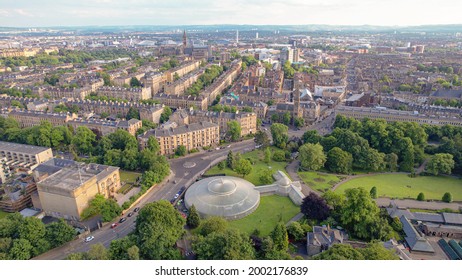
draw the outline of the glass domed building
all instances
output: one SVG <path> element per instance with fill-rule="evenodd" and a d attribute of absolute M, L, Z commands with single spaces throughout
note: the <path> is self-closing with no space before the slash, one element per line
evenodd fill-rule
<path fill-rule="evenodd" d="M 185 206 L 189 209 L 193 204 L 202 217 L 215 216 L 220 216 L 229 220 L 240 219 L 252 213 L 259 206 L 260 198 L 260 194 L 255 188 L 253 184 L 243 179 L 231 176 L 218 176 L 204 179 L 195 183 L 189 187 L 185 195 Z"/>

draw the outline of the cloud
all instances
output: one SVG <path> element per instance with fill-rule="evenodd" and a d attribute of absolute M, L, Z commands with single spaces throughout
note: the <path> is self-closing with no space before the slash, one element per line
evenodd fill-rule
<path fill-rule="evenodd" d="M 23 9 L 14 9 L 14 11 L 18 14 L 22 16 L 31 17 L 35 16 L 34 15 L 30 13 Z"/>

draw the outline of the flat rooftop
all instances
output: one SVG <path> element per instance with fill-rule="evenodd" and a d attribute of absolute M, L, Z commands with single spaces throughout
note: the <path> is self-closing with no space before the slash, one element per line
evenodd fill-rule
<path fill-rule="evenodd" d="M 0 151 L 21 153 L 24 154 L 30 154 L 34 155 L 45 151 L 51 149 L 47 147 L 36 146 L 30 145 L 21 144 L 6 142 L 0 141 Z"/>
<path fill-rule="evenodd" d="M 42 185 L 52 186 L 53 188 L 65 190 L 72 191 L 78 188 L 88 181 L 94 178 L 97 180 L 106 176 L 119 168 L 110 166 L 95 164 L 83 164 L 77 163 L 76 165 L 68 166 L 62 168 L 62 169 L 39 182 Z"/>

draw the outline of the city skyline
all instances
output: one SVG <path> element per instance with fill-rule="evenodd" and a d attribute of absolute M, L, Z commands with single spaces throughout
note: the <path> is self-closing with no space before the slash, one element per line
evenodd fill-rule
<path fill-rule="evenodd" d="M 410 26 L 442 24 L 462 24 L 457 11 L 462 7 L 462 3 L 455 1 L 448 1 L 438 3 L 427 1 L 403 1 L 393 0 L 384 2 L 375 0 L 364 1 L 354 0 L 346 2 L 339 0 L 312 0 L 308 1 L 298 0 L 273 0 L 269 1 L 259 0 L 243 0 L 220 2 L 208 0 L 192 1 L 163 1 L 133 0 L 129 1 L 111 0 L 85 0 L 76 2 L 46 0 L 38 2 L 29 0 L 18 0 L 18 1 L 3 3 L 0 9 L 0 26 L 19 27 L 64 26 L 90 26 L 97 25 L 101 26 L 124 25 L 212 25 L 216 24 L 287 25 L 309 25 L 313 24 L 344 25 Z"/>

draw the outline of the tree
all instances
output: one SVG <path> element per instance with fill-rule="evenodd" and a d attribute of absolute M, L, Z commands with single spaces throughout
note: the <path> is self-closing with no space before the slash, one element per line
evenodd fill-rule
<path fill-rule="evenodd" d="M 352 247 L 348 244 L 335 244 L 327 250 L 315 256 L 313 259 L 318 260 L 364 260 L 364 257 L 361 252 L 360 252 Z"/>
<path fill-rule="evenodd" d="M 274 248 L 279 251 L 287 251 L 288 247 L 288 235 L 287 230 L 284 224 L 282 223 L 278 223 L 270 234 L 271 239 L 272 239 L 274 244 Z"/>
<path fill-rule="evenodd" d="M 282 117 L 283 122 L 285 125 L 289 125 L 291 121 L 291 116 L 290 112 L 285 112 Z"/>
<path fill-rule="evenodd" d="M 155 153 L 158 154 L 160 150 L 160 146 L 157 140 L 154 136 L 150 136 L 148 139 L 147 143 L 146 148 Z"/>
<path fill-rule="evenodd" d="M 127 249 L 128 260 L 139 260 L 140 258 L 140 251 L 138 247 L 139 246 L 134 245 Z"/>
<path fill-rule="evenodd" d="M 141 82 L 135 77 L 132 77 L 130 80 L 130 87 L 140 87 L 142 86 Z"/>
<path fill-rule="evenodd" d="M 240 159 L 238 162 L 237 167 L 236 165 L 235 170 L 236 172 L 244 177 L 252 172 L 252 166 L 250 161 L 246 159 Z"/>
<path fill-rule="evenodd" d="M 130 107 L 126 117 L 127 120 L 134 119 L 138 119 L 139 121 L 140 117 L 140 113 L 138 109 L 134 107 Z"/>
<path fill-rule="evenodd" d="M 399 258 L 395 253 L 394 251 L 390 249 L 386 249 L 383 245 L 378 242 L 372 242 L 368 244 L 366 248 L 361 248 L 357 250 L 363 255 L 366 260 L 399 260 Z"/>
<path fill-rule="evenodd" d="M 288 235 L 296 241 L 299 241 L 305 238 L 305 235 L 306 233 L 301 226 L 299 222 L 291 222 L 287 228 Z"/>
<path fill-rule="evenodd" d="M 266 147 L 270 145 L 270 142 L 267 134 L 266 133 L 262 131 L 258 131 L 255 135 L 255 139 L 256 145 L 261 145 L 262 147 Z"/>
<path fill-rule="evenodd" d="M 194 205 L 192 205 L 189 209 L 189 213 L 186 220 L 186 224 L 191 228 L 197 228 L 200 224 L 200 217 Z"/>
<path fill-rule="evenodd" d="M 327 154 L 326 168 L 330 171 L 335 173 L 348 174 L 352 171 L 352 168 L 353 158 L 351 154 L 337 147 L 333 147 Z"/>
<path fill-rule="evenodd" d="M 33 255 L 32 253 L 33 249 L 33 247 L 27 239 L 19 238 L 21 239 L 14 239 L 12 245 L 12 246 L 9 252 L 9 258 L 13 260 L 26 260 L 30 259 Z"/>
<path fill-rule="evenodd" d="M 184 229 L 185 221 L 178 211 L 167 201 L 161 200 L 156 202 L 148 204 L 141 209 L 136 220 L 135 235 L 136 244 L 140 250 L 140 257 L 153 260 L 166 259 L 170 259 L 175 256 L 175 252 L 174 246 L 176 242 L 184 233 Z"/>
<path fill-rule="evenodd" d="M 384 159 L 387 171 L 391 172 L 395 172 L 397 170 L 398 164 L 398 156 L 394 153 L 389 153 L 391 154 L 386 154 Z"/>
<path fill-rule="evenodd" d="M 172 111 L 170 107 L 166 106 L 165 106 L 162 113 L 160 117 L 160 123 L 164 123 L 168 121 L 172 113 Z"/>
<path fill-rule="evenodd" d="M 233 142 L 235 142 L 239 140 L 241 136 L 241 128 L 240 124 L 236 121 L 231 121 L 227 122 L 228 131 L 227 132 L 227 137 Z"/>
<path fill-rule="evenodd" d="M 265 153 L 264 160 L 265 163 L 269 164 L 271 160 L 271 151 L 269 147 L 266 147 L 265 151 L 263 152 Z"/>
<path fill-rule="evenodd" d="M 270 170 L 265 170 L 261 171 L 259 178 L 261 184 L 264 185 L 271 184 L 273 182 L 272 173 L 274 173 Z"/>
<path fill-rule="evenodd" d="M 228 226 L 228 222 L 221 217 L 215 216 L 217 217 L 211 217 L 201 222 L 199 230 L 199 234 L 203 236 L 206 236 L 214 232 L 225 232 Z"/>
<path fill-rule="evenodd" d="M 442 198 L 442 201 L 449 203 L 453 202 L 452 201 L 452 194 L 450 192 L 446 192 L 446 194 L 445 192 Z"/>
<path fill-rule="evenodd" d="M 74 228 L 68 224 L 62 219 L 60 219 L 56 222 L 54 222 L 50 224 L 46 225 L 46 238 L 53 248 L 56 247 L 60 246 L 65 243 L 72 240 L 76 235 L 76 232 Z"/>
<path fill-rule="evenodd" d="M 288 140 L 288 128 L 287 126 L 283 124 L 276 123 L 271 125 L 271 132 L 273 140 L 275 146 L 279 148 L 284 149 Z"/>
<path fill-rule="evenodd" d="M 77 128 L 76 133 L 72 140 L 72 144 L 76 147 L 77 151 L 82 154 L 90 154 L 93 150 L 93 148 L 96 142 L 96 135 L 89 128 L 82 126 L 81 126 Z"/>
<path fill-rule="evenodd" d="M 380 217 L 380 212 L 378 207 L 364 188 L 353 188 L 345 191 L 346 201 L 341 210 L 340 217 L 341 224 L 355 236 L 362 239 L 369 240 L 375 240 L 373 239 L 383 240 L 389 238 L 388 234 L 391 230 L 391 229 L 386 220 Z"/>
<path fill-rule="evenodd" d="M 436 176 L 441 173 L 442 174 L 451 174 L 452 170 L 453 168 L 454 170 L 455 163 L 452 154 L 444 153 L 439 153 L 432 156 L 426 167 L 426 171 Z"/>
<path fill-rule="evenodd" d="M 303 127 L 305 124 L 305 120 L 303 118 L 299 117 L 298 117 L 294 119 L 294 123 L 297 128 Z"/>
<path fill-rule="evenodd" d="M 35 217 L 26 217 L 19 225 L 17 229 L 18 233 L 19 233 L 18 238 L 28 240 L 32 248 L 32 256 L 38 255 L 48 250 L 50 246 L 48 242 L 45 238 L 46 232 L 45 226 L 40 219 L 38 219 Z"/>
<path fill-rule="evenodd" d="M 218 163 L 218 169 L 220 170 L 224 170 L 226 166 L 226 161 L 222 161 Z"/>
<path fill-rule="evenodd" d="M 90 246 L 90 250 L 86 253 L 86 259 L 89 260 L 109 260 L 109 254 L 107 250 L 104 246 L 103 244 L 99 243 L 95 244 Z"/>
<path fill-rule="evenodd" d="M 96 194 L 94 198 L 89 202 L 89 207 L 85 209 L 82 213 L 82 218 L 87 218 L 100 213 L 104 222 L 108 222 L 112 220 L 118 216 L 122 213 L 122 208 L 112 199 L 107 199 L 101 194 Z"/>
<path fill-rule="evenodd" d="M 278 162 L 282 162 L 286 161 L 286 156 L 284 151 L 280 150 L 275 150 L 272 157 L 273 160 Z"/>
<path fill-rule="evenodd" d="M 318 134 L 317 130 L 308 130 L 303 134 L 302 139 L 303 143 L 310 143 L 315 144 L 320 142 L 323 138 L 323 137 Z M 326 151 L 328 151 L 327 148 Z"/>
<path fill-rule="evenodd" d="M 324 220 L 329 216 L 330 210 L 330 209 L 325 200 L 317 195 L 317 194 L 313 192 L 309 192 L 311 193 L 303 199 L 301 206 L 301 213 L 303 213 L 307 219 L 311 219 L 319 221 L 323 221 Z"/>
<path fill-rule="evenodd" d="M 232 151 L 230 150 L 228 153 L 226 162 L 228 167 L 231 169 L 233 169 L 235 160 L 234 157 L 235 157 Z"/>
<path fill-rule="evenodd" d="M 420 201 L 425 201 L 425 196 L 423 192 L 420 192 L 417 197 L 417 200 Z"/>
<path fill-rule="evenodd" d="M 370 191 L 370 197 L 373 199 L 377 199 L 377 188 L 374 186 L 373 186 Z"/>
<path fill-rule="evenodd" d="M 234 229 L 228 229 L 224 231 L 213 232 L 204 237 L 199 237 L 197 241 L 193 245 L 194 251 L 196 252 L 198 259 L 207 260 L 248 260 L 255 259 L 255 252 L 251 242 L 248 236 Z"/>
<path fill-rule="evenodd" d="M 187 152 L 186 147 L 182 145 L 179 145 L 176 150 L 175 153 L 175 155 L 180 156 L 185 156 Z"/>
<path fill-rule="evenodd" d="M 300 163 L 302 168 L 308 170 L 318 170 L 323 167 L 325 162 L 326 162 L 326 157 L 323 151 L 323 147 L 319 144 L 312 144 L 308 143 L 303 145 L 299 148 L 299 157 Z"/>
<path fill-rule="evenodd" d="M 111 242 L 109 249 L 109 258 L 112 260 L 126 260 L 130 259 L 128 253 L 128 249 L 132 247 L 132 246 L 136 246 L 134 240 L 127 236 L 125 237 L 120 239 L 116 239 Z"/>

